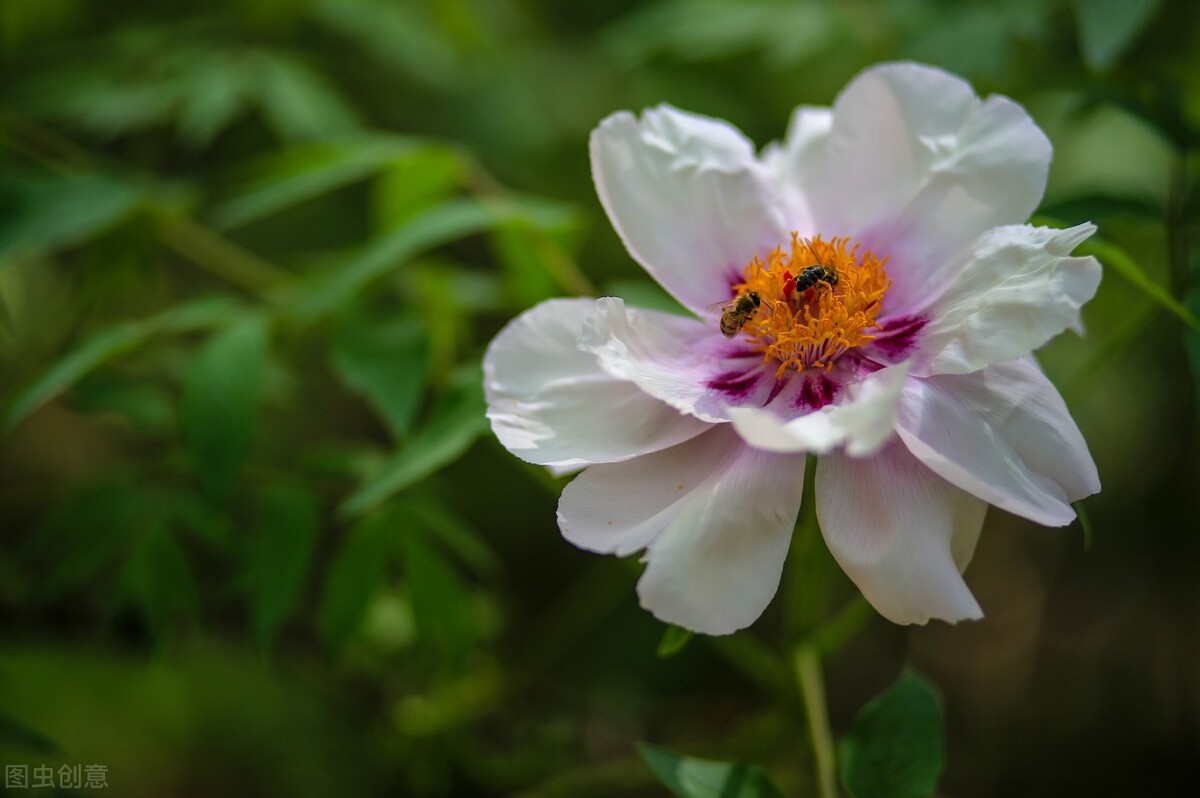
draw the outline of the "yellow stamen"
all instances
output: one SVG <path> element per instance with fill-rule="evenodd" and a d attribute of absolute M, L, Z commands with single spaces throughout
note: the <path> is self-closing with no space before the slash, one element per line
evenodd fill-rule
<path fill-rule="evenodd" d="M 749 339 L 760 347 L 766 361 L 778 361 L 777 378 L 781 378 L 787 369 L 822 368 L 828 370 L 843 352 L 873 340 L 872 330 L 883 297 L 891 283 L 884 269 L 886 258 L 881 260 L 868 250 L 860 255 L 858 244 L 848 250 L 848 238 L 835 238 L 826 243 L 819 237 L 803 239 L 793 231 L 790 252 L 778 247 L 768 255 L 766 262 L 756 256 L 744 269 L 744 282 L 732 286 L 738 295 L 757 292 L 763 304 L 743 328 Z M 838 273 L 836 286 L 820 281 L 807 291 L 793 291 L 794 279 L 813 265 L 831 267 Z"/>

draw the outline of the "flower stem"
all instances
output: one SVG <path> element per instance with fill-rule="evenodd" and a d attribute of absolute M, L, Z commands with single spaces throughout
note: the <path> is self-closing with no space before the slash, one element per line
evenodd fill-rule
<path fill-rule="evenodd" d="M 813 751 L 819 794 L 822 798 L 838 798 L 834 775 L 834 750 L 826 703 L 824 683 L 819 653 L 813 644 L 806 642 L 798 645 L 794 652 L 793 660 L 796 677 L 805 708 Z"/>

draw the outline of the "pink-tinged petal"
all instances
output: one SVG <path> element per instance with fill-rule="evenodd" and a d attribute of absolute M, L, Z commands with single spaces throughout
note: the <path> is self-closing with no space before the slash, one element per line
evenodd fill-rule
<path fill-rule="evenodd" d="M 674 315 L 628 308 L 620 298 L 604 297 L 596 301 L 596 313 L 585 323 L 580 347 L 595 356 L 601 368 L 614 378 L 632 382 L 645 392 L 687 414 L 711 423 L 727 421 L 726 405 L 764 405 L 777 397 L 775 367 L 762 361 L 762 357 L 744 344 L 726 341 L 719 333 L 715 324 Z"/>
<path fill-rule="evenodd" d="M 728 634 L 748 626 L 759 617 L 776 592 L 801 500 L 805 458 L 761 453 L 746 446 L 724 424 L 675 447 L 626 462 L 592 466 L 565 488 L 559 507 L 559 524 L 567 540 L 587 550 L 626 555 L 646 547 L 648 565 L 637 587 L 642 605 L 663 621 L 706 634 Z"/>
<path fill-rule="evenodd" d="M 819 184 L 820 170 L 823 166 L 824 150 L 833 121 L 833 114 L 830 108 L 807 106 L 800 106 L 793 112 L 784 142 L 770 145 L 764 150 L 762 160 L 774 183 L 778 195 L 784 199 L 792 210 L 789 220 L 791 227 L 807 237 L 821 232 L 815 227 L 814 208 L 821 198 L 811 193 Z"/>
<path fill-rule="evenodd" d="M 492 341 L 484 358 L 484 386 L 492 428 L 503 445 L 525 461 L 567 470 L 598 462 L 620 461 L 675 445 L 704 431 L 710 426 L 651 397 L 630 382 L 613 378 L 600 368 L 595 356 L 576 347 L 585 321 L 596 313 L 594 299 L 561 299 L 544 302 L 511 321 Z"/>
<path fill-rule="evenodd" d="M 1036 349 L 1067 328 L 1079 328 L 1081 306 L 1094 296 L 1101 278 L 1101 267 L 1094 257 L 1070 257 L 1070 252 L 1097 229 L 1090 223 L 1064 230 L 1027 226 L 998 227 L 982 235 L 961 255 L 962 266 L 953 282 L 927 310 L 929 322 L 921 331 L 914 374 L 965 374 L 991 364 L 1011 360 Z"/>
<path fill-rule="evenodd" d="M 897 433 L 914 456 L 945 480 L 1000 508 L 1048 526 L 1064 526 L 1076 517 L 1070 503 L 1100 491 L 1096 468 L 1084 440 L 1057 391 L 1031 358 L 1024 358 L 962 375 L 944 375 L 910 380 L 900 398 Z"/>
<path fill-rule="evenodd" d="M 896 441 L 871 458 L 855 458 L 835 453 L 818 461 L 815 483 L 818 519 L 828 547 L 838 563 L 880 614 L 898 624 L 923 624 L 932 618 L 951 622 L 982 617 L 982 611 L 960 575 L 972 556 L 988 504 L 953 486 L 932 473 Z"/>
<path fill-rule="evenodd" d="M 601 203 L 630 254 L 683 305 L 700 314 L 710 304 L 729 298 L 731 284 L 740 280 L 743 268 L 756 255 L 763 255 L 788 240 L 789 229 L 765 169 L 756 160 L 753 144 L 727 123 L 661 106 L 644 111 L 640 119 L 625 111 L 609 116 L 592 133 L 590 144 L 593 177 Z"/>
<path fill-rule="evenodd" d="M 833 125 L 821 150 L 805 156 L 808 163 L 822 162 L 819 168 L 808 169 L 810 183 L 800 189 L 812 198 L 817 225 L 823 235 L 849 235 L 888 260 L 888 272 L 894 283 L 885 301 L 884 312 L 893 316 L 918 312 L 953 275 L 950 257 L 981 232 L 999 225 L 1023 223 L 1041 202 L 1052 151 L 1049 141 L 1021 106 L 1004 97 L 994 95 L 981 101 L 967 82 L 938 69 L 904 62 L 871 68 L 858 75 L 835 100 Z"/>
<path fill-rule="evenodd" d="M 894 430 L 897 402 L 907 379 L 909 363 L 905 362 L 875 371 L 848 387 L 844 401 L 828 403 L 811 412 L 788 419 L 771 410 L 748 407 L 731 408 L 727 411 L 736 431 L 750 446 L 770 452 L 805 452 L 824 454 L 843 446 L 849 455 L 859 457 L 870 455 L 888 442 Z M 811 375 L 817 380 L 821 375 Z"/>

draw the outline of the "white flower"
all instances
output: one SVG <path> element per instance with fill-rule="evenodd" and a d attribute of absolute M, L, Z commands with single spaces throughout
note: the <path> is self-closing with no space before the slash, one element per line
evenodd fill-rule
<path fill-rule="evenodd" d="M 491 343 L 484 362 L 489 417 L 500 442 L 523 460 L 564 470 L 587 467 L 562 494 L 557 517 L 565 538 L 586 550 L 624 555 L 644 550 L 647 566 L 637 588 L 642 605 L 664 621 L 709 634 L 729 634 L 754 622 L 775 594 L 801 500 L 806 452 L 820 455 L 815 478 L 817 517 L 831 553 L 881 614 L 898 623 L 979 618 L 983 613 L 960 575 L 972 556 L 988 503 L 1050 527 L 1072 522 L 1072 502 L 1100 490 L 1094 463 L 1060 396 L 1029 354 L 1065 328 L 1079 328 L 1079 310 L 1099 286 L 1099 264 L 1069 253 L 1095 230 L 1090 224 L 1059 231 L 1022 225 L 1041 200 L 1051 156 L 1050 143 L 1023 109 L 1004 96 L 980 100 L 960 78 L 912 63 L 867 69 L 848 85 L 831 108 L 797 108 L 785 144 L 768 147 L 760 158 L 743 134 L 725 123 L 662 106 L 637 117 L 624 111 L 606 118 L 590 137 L 593 175 L 602 205 L 632 256 L 698 319 L 630 308 L 617 298 L 551 300 L 514 319 Z M 734 339 L 723 337 L 713 303 L 754 292 L 762 303 Z M 799 291 L 795 279 L 817 264 L 837 273 Z"/>

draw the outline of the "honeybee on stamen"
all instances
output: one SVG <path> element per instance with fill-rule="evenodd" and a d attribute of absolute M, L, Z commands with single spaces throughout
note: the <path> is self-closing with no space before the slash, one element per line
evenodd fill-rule
<path fill-rule="evenodd" d="M 838 273 L 831 263 L 819 263 L 804 268 L 795 279 L 795 292 L 802 292 L 814 287 L 820 282 L 824 282 L 832 288 L 838 284 Z M 804 239 L 809 251 L 815 253 L 812 240 Z"/>
<path fill-rule="evenodd" d="M 727 300 L 715 303 L 706 307 L 707 312 L 720 312 L 720 330 L 725 337 L 732 339 L 738 334 L 756 311 L 763 307 L 762 299 L 757 292 L 749 292 Z"/>

